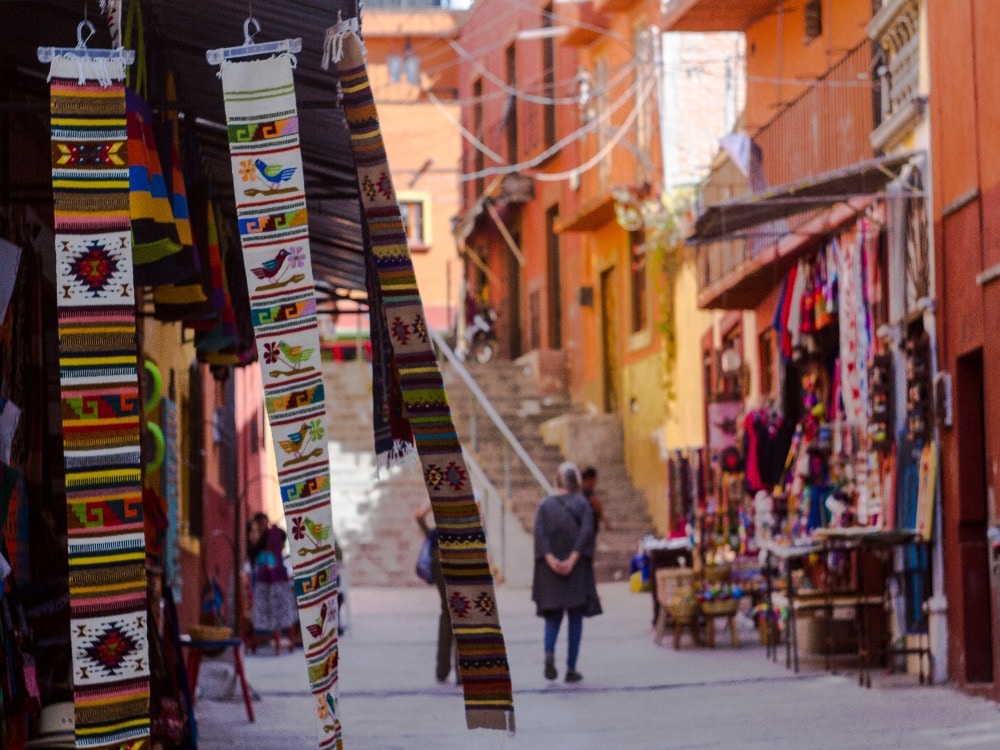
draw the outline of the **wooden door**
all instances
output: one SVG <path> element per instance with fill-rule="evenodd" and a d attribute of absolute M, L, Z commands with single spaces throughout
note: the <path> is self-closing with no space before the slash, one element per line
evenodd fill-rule
<path fill-rule="evenodd" d="M 602 360 L 604 393 L 604 408 L 607 413 L 617 412 L 619 407 L 620 369 L 619 347 L 617 322 L 619 318 L 619 295 L 616 268 L 612 267 L 601 272 L 600 281 L 601 303 L 602 308 L 601 329 Z"/>

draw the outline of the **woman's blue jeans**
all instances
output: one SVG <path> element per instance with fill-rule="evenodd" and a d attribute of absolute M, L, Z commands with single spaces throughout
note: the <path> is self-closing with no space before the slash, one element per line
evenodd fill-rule
<path fill-rule="evenodd" d="M 575 670 L 582 636 L 583 607 L 564 611 L 567 615 L 568 625 L 567 633 L 568 637 L 567 666 L 568 670 Z M 545 615 L 544 649 L 546 654 L 554 653 L 557 637 L 559 632 L 564 610 Z"/>

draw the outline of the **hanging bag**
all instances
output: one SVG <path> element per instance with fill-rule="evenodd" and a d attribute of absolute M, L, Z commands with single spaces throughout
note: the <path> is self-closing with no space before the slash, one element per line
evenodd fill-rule
<path fill-rule="evenodd" d="M 433 560 L 432 555 L 434 536 L 434 532 L 429 532 L 425 538 L 419 553 L 415 569 L 416 575 L 422 580 L 429 584 L 434 584 Z"/>

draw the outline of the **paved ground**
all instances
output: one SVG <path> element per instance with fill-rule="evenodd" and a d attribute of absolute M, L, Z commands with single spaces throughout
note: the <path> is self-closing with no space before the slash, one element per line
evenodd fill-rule
<path fill-rule="evenodd" d="M 873 689 L 859 688 L 853 674 L 827 674 L 820 663 L 807 660 L 798 676 L 766 658 L 748 621 L 741 627 L 742 647 L 720 646 L 714 650 L 693 647 L 686 639 L 678 652 L 666 640 L 659 648 L 650 640 L 650 595 L 629 593 L 625 584 L 604 584 L 601 589 L 606 614 L 586 621 L 580 667 L 586 678 L 577 686 L 546 682 L 541 673 L 541 621 L 535 617 L 527 589 L 504 586 L 499 593 L 500 611 L 507 639 L 514 684 L 518 732 L 512 740 L 496 732 L 470 734 L 465 728 L 459 688 L 433 682 L 433 661 L 437 600 L 434 589 L 353 588 L 349 595 L 350 630 L 341 640 L 341 697 L 346 747 L 379 750 L 439 748 L 511 747 L 553 750 L 564 748 L 758 748 L 772 750 L 799 748 L 994 748 L 1000 745 L 1000 715 L 995 704 L 961 694 L 946 686 L 920 687 L 912 678 L 877 676 Z M 205 664 L 204 693 L 197 707 L 203 749 L 262 748 L 269 750 L 304 750 L 314 745 L 313 721 L 300 652 L 278 656 L 265 649 L 247 660 L 250 679 L 259 696 L 256 724 L 248 724 L 241 703 L 224 699 L 229 669 L 222 661 Z"/>

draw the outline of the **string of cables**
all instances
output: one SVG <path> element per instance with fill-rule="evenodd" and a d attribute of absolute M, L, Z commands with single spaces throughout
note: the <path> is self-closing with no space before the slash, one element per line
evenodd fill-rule
<path fill-rule="evenodd" d="M 609 155 L 634 124 L 641 111 L 639 102 L 643 101 L 652 93 L 655 81 L 649 78 L 642 86 L 642 90 L 638 92 L 636 103 L 631 110 L 622 124 L 611 138 L 592 157 L 582 164 L 572 169 L 558 173 L 550 173 L 540 172 L 535 174 L 534 178 L 540 181 L 554 182 L 571 179 L 594 168 Z"/>
<path fill-rule="evenodd" d="M 495 98 L 508 95 L 528 102 L 546 105 L 556 105 L 579 104 L 579 96 L 555 97 L 539 96 L 513 86 L 492 72 L 475 56 L 455 41 L 449 39 L 448 42 L 459 55 L 477 68 L 485 79 L 499 86 L 499 91 L 476 98 L 461 100 L 461 104 L 475 103 L 483 101 L 488 97 Z M 618 69 L 608 84 L 609 88 L 614 86 L 632 71 L 638 63 L 637 59 Z M 558 83 L 567 84 L 578 82 L 580 78 L 579 74 L 569 79 L 563 79 Z M 559 84 L 553 83 L 551 87 L 555 88 Z"/>
<path fill-rule="evenodd" d="M 533 168 L 557 153 L 570 144 L 582 138 L 601 127 L 604 121 L 634 97 L 633 107 L 623 124 L 619 126 L 609 140 L 608 144 L 617 144 L 633 124 L 640 110 L 639 103 L 644 101 L 652 92 L 656 78 L 643 76 L 634 91 L 631 87 L 619 96 L 601 116 L 592 119 L 531 159 L 515 164 L 499 167 L 490 167 L 477 171 L 460 175 L 460 181 L 465 182 L 489 176 L 509 174 Z M 579 168 L 556 178 L 569 179 L 574 171 L 579 172 Z M 610 152 L 606 143 L 602 153 Z M 536 174 L 535 178 L 540 178 L 540 174 Z"/>

